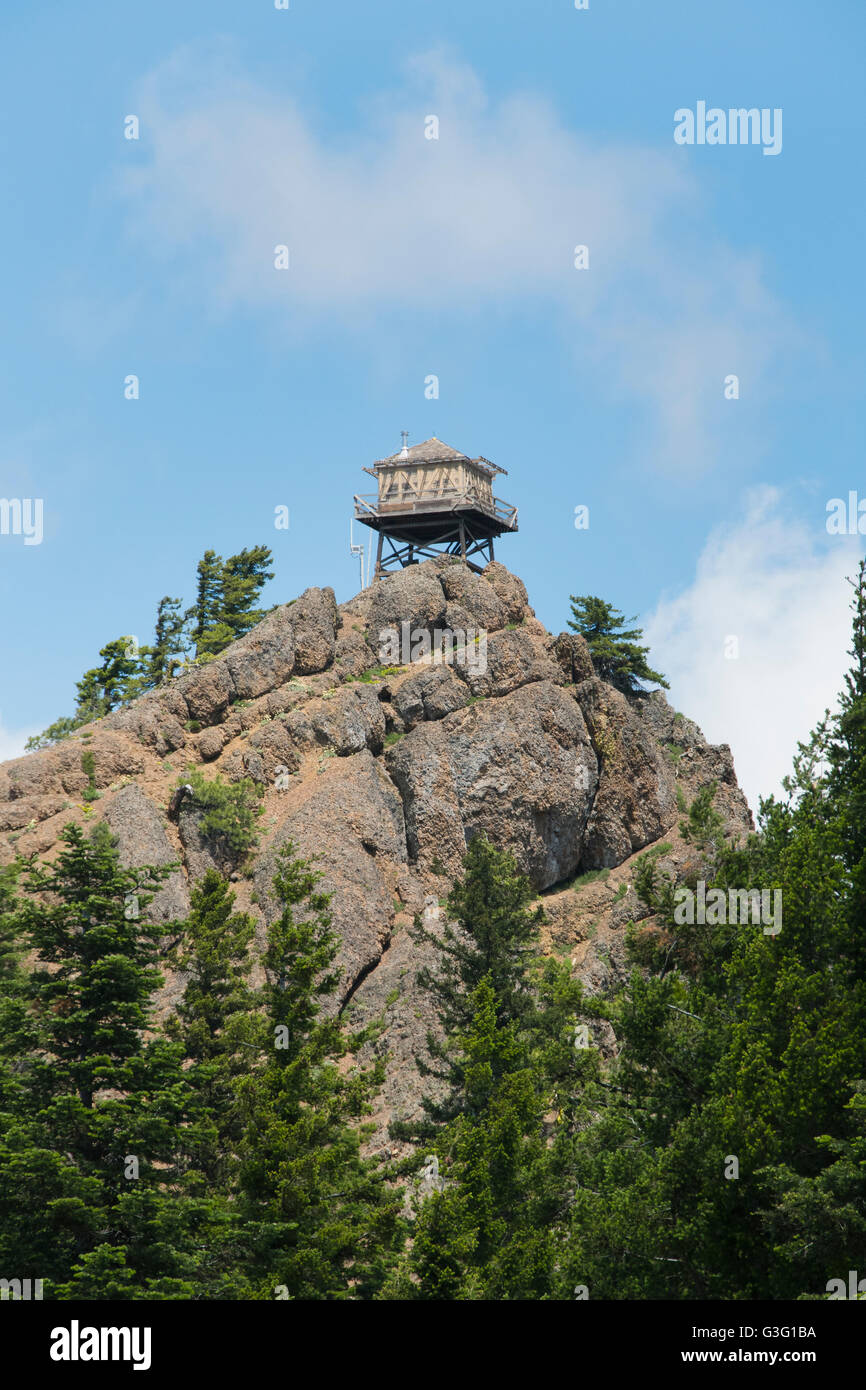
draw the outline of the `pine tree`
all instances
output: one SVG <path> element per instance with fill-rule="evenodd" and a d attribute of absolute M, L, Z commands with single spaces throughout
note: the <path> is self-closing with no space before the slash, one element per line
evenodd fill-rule
<path fill-rule="evenodd" d="M 545 1156 L 542 1125 L 546 1097 L 532 1071 L 515 1022 L 503 1023 L 498 1017 L 498 1000 L 488 976 L 467 995 L 468 1029 L 456 1039 L 462 1055 L 463 1090 L 461 1112 L 442 1133 L 435 1147 L 445 1165 L 445 1187 L 423 1201 L 413 1232 L 412 1250 L 404 1271 L 385 1293 L 427 1300 L 542 1296 L 549 1288 L 554 1260 L 550 1228 L 533 1224 L 537 1178 Z"/>
<path fill-rule="evenodd" d="M 187 619 L 191 620 L 190 637 L 195 646 L 196 657 L 202 654 L 201 644 L 205 634 L 216 625 L 220 618 L 222 595 L 223 560 L 214 550 L 207 549 L 197 567 L 197 588 L 195 604 L 185 614 Z"/>
<path fill-rule="evenodd" d="M 838 714 L 834 720 L 825 752 L 829 766 L 828 793 L 840 806 L 846 825 L 844 856 L 851 887 L 848 909 L 852 973 L 862 978 L 866 973 L 866 934 L 862 931 L 866 918 L 866 560 L 862 560 L 856 578 L 848 581 L 854 590 L 852 602 L 852 645 L 848 652 L 853 660 L 840 697 Z"/>
<path fill-rule="evenodd" d="M 198 566 L 198 585 L 196 603 L 186 616 L 193 621 L 190 634 L 198 658 L 216 656 L 232 642 L 250 630 L 265 614 L 254 606 L 264 584 L 274 576 L 268 569 L 272 556 L 269 547 L 259 545 L 229 557 L 225 562 L 212 550 L 206 551 Z"/>
<path fill-rule="evenodd" d="M 195 1263 L 191 1233 L 204 1217 L 172 1190 L 174 1160 L 190 1101 L 178 1045 L 144 1035 L 152 1026 L 151 999 L 162 980 L 156 965 L 157 940 L 166 929 L 148 925 L 145 912 L 151 893 L 170 869 L 121 869 L 108 828 L 100 822 L 89 841 L 74 824 L 61 833 L 62 851 L 48 867 L 29 863 L 21 878 L 24 900 L 17 915 L 27 945 L 36 952 L 37 966 L 26 979 L 27 1016 L 18 1018 L 22 1045 L 0 1130 L 0 1255 L 4 1264 L 47 1280 L 54 1296 L 75 1297 L 90 1288 L 88 1271 L 94 1261 L 124 1257 L 137 1297 L 189 1296 Z"/>
<path fill-rule="evenodd" d="M 273 573 L 267 569 L 272 560 L 271 550 L 262 544 L 249 550 L 245 549 L 227 560 L 223 569 L 219 618 L 232 632 L 232 641 L 242 636 L 254 626 L 264 615 L 263 611 L 254 606 L 265 583 L 273 577 Z"/>
<path fill-rule="evenodd" d="M 0 869 L 0 1112 L 5 1111 L 19 1093 L 21 1060 L 33 1046 L 35 1035 L 34 1028 L 28 1016 L 26 999 L 27 977 L 23 964 L 26 949 L 20 922 L 20 904 L 16 893 L 19 876 L 25 866 L 20 860 Z"/>
<path fill-rule="evenodd" d="M 191 641 L 197 661 L 210 661 L 262 619 L 264 612 L 254 606 L 259 593 L 272 574 L 267 568 L 272 559 L 269 547 L 257 546 L 224 560 L 212 550 L 207 549 L 197 567 L 197 592 L 195 605 L 181 613 L 180 600 L 164 596 L 158 606 L 153 645 L 137 648 L 132 637 L 120 637 L 100 650 L 101 665 L 86 671 L 76 685 L 77 697 L 75 715 L 58 718 L 44 731 L 27 739 L 27 751 L 49 747 L 64 739 L 78 727 L 99 718 L 174 676 Z"/>
<path fill-rule="evenodd" d="M 16 886 L 21 869 L 20 863 L 15 862 L 0 868 L 0 996 L 4 996 L 18 984 L 22 978 L 20 967 L 21 948 L 18 939 L 18 931 L 15 916 L 17 903 Z"/>
<path fill-rule="evenodd" d="M 535 895 L 527 878 L 520 873 L 512 855 L 495 850 L 482 836 L 471 840 L 463 863 L 463 877 L 456 882 L 447 900 L 445 925 L 441 933 L 431 932 L 417 917 L 411 932 L 418 945 L 430 945 L 436 953 L 435 967 L 424 966 L 417 974 L 417 984 L 431 995 L 445 1040 L 429 1035 L 426 1049 L 436 1065 L 431 1067 L 422 1056 L 416 1059 L 421 1074 L 447 1081 L 446 1098 L 440 1103 L 427 1096 L 423 1105 L 434 1126 L 453 1116 L 462 1104 L 464 1081 L 459 1051 L 456 1055 L 450 1040 L 465 1031 L 474 1016 L 473 992 L 485 977 L 493 989 L 498 1023 L 504 1024 L 527 1016 L 535 1006 L 528 971 L 539 953 L 539 927 L 545 918 L 541 907 L 529 908 Z M 392 1128 L 395 1136 L 410 1138 L 410 1131 L 398 1123 Z M 434 1132 L 430 1126 L 422 1126 L 417 1135 Z"/>
<path fill-rule="evenodd" d="M 185 617 L 181 610 L 181 600 L 165 596 L 160 601 L 158 606 L 153 645 L 146 649 L 147 661 L 147 685 L 152 687 L 172 678 L 181 663 L 180 659 L 186 650 L 185 627 Z"/>
<path fill-rule="evenodd" d="M 621 611 L 596 596 L 570 596 L 571 608 L 574 621 L 569 621 L 568 626 L 586 639 L 596 673 L 602 679 L 627 695 L 640 693 L 642 681 L 668 688 L 668 683 L 662 675 L 649 667 L 646 658 L 649 648 L 638 644 L 643 632 L 637 628 L 625 630 L 626 621 Z"/>
<path fill-rule="evenodd" d="M 265 1298 L 328 1298 L 369 1297 L 381 1285 L 400 1235 L 399 1196 L 387 1186 L 377 1163 L 361 1158 L 360 1144 L 371 1100 L 383 1077 L 381 1061 L 366 1069 L 339 1065 L 360 1047 L 368 1034 L 347 1035 L 332 1005 L 326 1014 L 323 1007 L 337 991 L 340 975 L 333 966 L 339 944 L 331 928 L 328 896 L 317 889 L 319 875 L 287 845 L 281 853 L 272 889 L 282 911 L 269 928 L 263 963 L 266 978 L 262 991 L 263 1013 L 256 1016 L 261 1059 L 254 1072 L 239 1082 L 239 1113 L 244 1129 L 240 1144 L 236 1204 L 239 1286 L 233 1296 Z"/>
<path fill-rule="evenodd" d="M 232 628 L 225 622 L 220 620 L 202 634 L 196 645 L 196 657 L 198 661 L 211 660 L 227 648 L 235 638 L 235 634 Z"/>
<path fill-rule="evenodd" d="M 185 923 L 182 943 L 171 953 L 171 965 L 186 978 L 182 1001 L 166 1028 L 168 1036 L 182 1040 L 185 1059 L 192 1063 L 185 1076 L 198 1101 L 196 1126 L 183 1134 L 193 1168 L 202 1175 L 201 1190 L 226 1190 L 230 1163 L 240 1138 L 235 1092 L 238 1077 L 251 1069 L 251 1053 L 256 1050 L 255 996 L 248 979 L 251 968 L 249 949 L 256 923 L 249 915 L 233 911 L 235 898 L 224 879 L 213 869 L 192 889 L 190 914 Z"/>
<path fill-rule="evenodd" d="M 736 920 L 723 928 L 678 923 L 664 892 L 655 899 L 658 951 L 637 954 L 646 969 L 635 972 L 611 1014 L 621 1052 L 611 1078 L 613 1103 L 604 1122 L 581 1135 L 574 1157 L 578 1198 L 566 1267 L 602 1297 L 783 1299 L 822 1295 L 829 1281 L 857 1264 L 863 1101 L 856 1098 L 866 1074 L 866 1012 L 859 844 L 866 779 L 860 732 L 866 708 L 861 662 L 863 614 L 862 577 L 855 586 L 853 664 L 837 716 L 827 717 L 799 750 L 782 799 L 761 802 L 760 832 L 738 847 L 720 846 L 716 835 L 694 836 L 710 855 L 707 889 L 752 890 L 781 893 L 781 930 L 767 934 L 760 922 Z M 696 818 L 705 828 L 710 804 L 706 798 Z M 621 1134 L 619 1154 L 608 1152 Z"/>
<path fill-rule="evenodd" d="M 447 1082 L 444 1100 L 424 1099 L 427 1126 L 391 1126 L 398 1138 L 423 1139 L 444 1165 L 445 1187 L 423 1201 L 413 1230 L 412 1249 L 384 1290 L 383 1297 L 420 1299 L 537 1298 L 550 1296 L 556 1284 L 557 1248 L 567 1229 L 571 1175 L 569 1160 L 573 1131 L 589 1121 L 583 1094 L 598 1072 L 597 1053 L 591 1047 L 575 1048 L 575 1025 L 586 1008 L 581 987 L 556 960 L 540 961 L 538 934 L 543 913 L 530 907 L 534 892 L 511 856 L 476 838 L 466 853 L 463 876 L 448 899 L 449 919 L 440 936 L 416 923 L 414 935 L 437 951 L 436 964 L 419 972 L 419 981 L 433 996 L 444 1037 L 427 1039 L 438 1069 L 418 1058 L 421 1073 Z M 545 1115 L 555 1115 L 550 1135 L 545 1134 Z"/>
<path fill-rule="evenodd" d="M 257 822 L 263 813 L 261 802 L 264 788 L 247 778 L 227 785 L 218 774 L 208 781 L 198 768 L 190 768 L 179 778 L 178 785 L 191 787 L 191 804 L 200 812 L 199 830 L 221 867 L 233 866 L 241 863 L 255 846 L 258 838 Z"/>
<path fill-rule="evenodd" d="M 418 921 L 412 933 L 419 944 L 430 943 L 439 955 L 435 972 L 422 967 L 417 982 L 433 996 L 445 1030 L 452 1032 L 466 1025 L 474 1013 L 468 997 L 482 979 L 489 976 L 494 992 L 499 1023 L 521 1017 L 532 1004 L 527 977 L 527 965 L 538 956 L 539 928 L 545 919 L 542 906 L 530 907 L 536 895 L 528 879 L 519 870 L 513 855 L 496 849 L 480 835 L 470 841 L 463 863 L 463 875 L 454 885 L 446 903 L 446 924 L 441 934 L 431 932 Z"/>
<path fill-rule="evenodd" d="M 75 719 L 79 725 L 106 714 L 140 693 L 143 662 L 130 636 L 123 636 L 107 644 L 98 652 L 103 664 L 86 672 L 77 684 L 78 700 Z"/>

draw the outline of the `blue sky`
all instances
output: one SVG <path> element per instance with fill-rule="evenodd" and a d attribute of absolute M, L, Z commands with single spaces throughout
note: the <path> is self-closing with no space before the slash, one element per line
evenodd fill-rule
<path fill-rule="evenodd" d="M 285 12 L 268 0 L 155 0 L 134 8 L 83 2 L 22 7 L 0 19 L 2 217 L 0 279 L 7 352 L 0 380 L 0 498 L 44 498 L 43 543 L 0 534 L 4 659 L 0 676 L 0 757 L 74 705 L 74 683 L 107 640 L 127 632 L 146 642 L 162 594 L 191 599 L 198 556 L 266 542 L 275 550 L 271 603 L 330 582 L 342 601 L 357 589 L 357 564 L 347 554 L 352 494 L 371 485 L 361 467 L 431 433 L 509 470 L 498 491 L 520 508 L 520 534 L 503 542 L 498 556 L 525 579 L 538 615 L 554 631 L 566 626 L 569 593 L 598 593 L 642 620 L 675 703 L 717 741 L 729 741 L 751 801 L 772 790 L 800 739 L 832 700 L 845 664 L 847 587 L 864 539 L 826 534 L 827 501 L 866 487 L 863 459 L 863 6 L 853 0 L 739 0 L 708 8 L 687 0 L 591 0 L 588 12 L 565 0 L 524 3 L 293 0 Z M 783 110 L 783 150 L 768 158 L 758 146 L 676 146 L 673 112 L 697 104 Z M 290 246 L 290 270 L 274 270 L 274 245 Z M 290 530 L 273 529 L 276 506 L 290 507 Z M 739 400 L 724 399 L 726 374 L 740 376 Z M 575 245 L 589 245 L 589 269 L 574 269 Z M 139 116 L 140 140 L 123 138 L 127 115 Z M 590 528 L 575 530 L 574 507 L 589 506 Z M 139 376 L 140 399 L 124 399 L 124 379 Z M 439 140 L 424 139 L 427 115 L 439 118 Z M 428 375 L 439 376 L 439 399 L 424 398 Z"/>

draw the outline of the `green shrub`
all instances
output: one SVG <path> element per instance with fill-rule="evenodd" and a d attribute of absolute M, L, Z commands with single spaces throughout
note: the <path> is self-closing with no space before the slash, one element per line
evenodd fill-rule
<path fill-rule="evenodd" d="M 667 900 L 667 896 L 672 889 L 669 882 L 660 880 L 658 874 L 658 861 L 661 856 L 671 850 L 672 846 L 666 841 L 652 847 L 639 857 L 635 864 L 634 877 L 634 886 L 638 897 L 648 906 L 657 911 L 662 902 Z"/>
<path fill-rule="evenodd" d="M 714 809 L 713 802 L 717 788 L 714 782 L 703 787 L 697 794 L 688 811 L 688 819 L 680 822 L 680 833 L 685 841 L 706 852 L 713 853 L 723 842 L 725 821 L 723 816 Z"/>
<path fill-rule="evenodd" d="M 88 749 L 82 753 L 81 764 L 82 770 L 88 778 L 88 786 L 84 789 L 83 798 L 85 802 L 91 802 L 99 799 L 101 795 L 97 788 L 95 780 L 95 764 L 93 751 Z"/>
<path fill-rule="evenodd" d="M 257 820 L 264 813 L 260 803 L 264 789 L 249 778 L 227 785 L 218 775 L 209 782 L 199 769 L 192 769 L 179 780 L 179 785 L 187 784 L 192 787 L 192 797 L 197 808 L 203 812 L 199 824 L 201 835 L 211 842 L 219 854 L 238 862 L 254 848 L 258 840 Z"/>

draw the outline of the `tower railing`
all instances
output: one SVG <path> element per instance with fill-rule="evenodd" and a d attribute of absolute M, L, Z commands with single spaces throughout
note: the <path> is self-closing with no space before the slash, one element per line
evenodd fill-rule
<path fill-rule="evenodd" d="M 408 492 L 400 499 L 386 500 L 377 493 L 359 494 L 354 496 L 355 518 L 363 520 L 367 515 L 376 517 L 402 514 L 407 515 L 434 512 L 438 510 L 455 510 L 460 506 L 475 508 L 511 527 L 517 522 L 518 508 L 498 498 L 486 499 L 464 490 L 454 489 L 438 489 L 422 493 Z"/>

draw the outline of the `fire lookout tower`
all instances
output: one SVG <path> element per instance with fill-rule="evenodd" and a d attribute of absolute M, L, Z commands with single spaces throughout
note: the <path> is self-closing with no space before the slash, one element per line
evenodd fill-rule
<path fill-rule="evenodd" d="M 494 560 L 493 539 L 506 532 L 517 532 L 517 508 L 494 497 L 492 487 L 493 476 L 507 472 L 482 457 L 471 459 L 435 438 L 409 448 L 407 432 L 403 431 L 403 450 L 363 470 L 378 480 L 378 493 L 354 496 L 354 517 L 379 533 L 375 575 L 440 554 L 458 556 L 477 573 L 484 567 L 472 561 L 472 556 L 483 556 L 485 563 Z M 383 557 L 384 541 L 388 541 L 389 553 Z"/>

